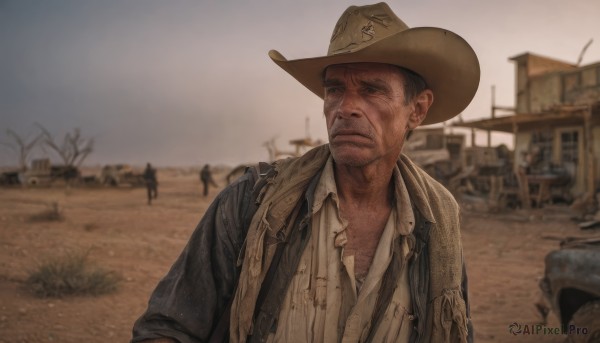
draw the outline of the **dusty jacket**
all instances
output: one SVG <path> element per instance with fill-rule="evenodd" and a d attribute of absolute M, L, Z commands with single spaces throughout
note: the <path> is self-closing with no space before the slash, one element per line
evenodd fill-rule
<path fill-rule="evenodd" d="M 248 173 L 221 193 L 207 211 L 184 251 L 165 278 L 159 283 L 150 300 L 148 310 L 135 324 L 133 342 L 156 337 L 172 337 L 182 342 L 203 342 L 208 339 L 231 298 L 240 272 L 237 262 L 248 225 L 247 214 L 256 210 L 251 201 L 255 178 L 252 173 Z M 289 279 L 306 241 L 305 228 L 311 224 L 306 208 L 310 208 L 315 185 L 321 173 L 317 173 L 310 181 L 299 205 L 300 213 L 288 225 L 297 236 L 290 239 L 274 266 L 274 277 L 263 289 L 268 288 L 268 292 L 262 291 L 258 298 L 258 305 L 254 313 L 254 332 L 250 341 L 257 341 L 266 336 L 276 322 L 276 310 L 285 293 Z M 417 221 L 414 233 L 414 254 L 409 265 L 410 280 L 412 292 L 411 296 L 417 319 L 411 342 L 429 341 L 425 318 L 433 316 L 429 309 L 433 299 L 430 293 L 429 239 L 431 225 L 416 208 L 415 213 Z M 466 301 L 466 280 L 464 272 L 462 293 Z M 393 278 L 394 271 L 390 270 L 388 277 Z M 468 334 L 472 339 L 472 329 Z M 378 314 L 376 310 L 374 323 Z M 387 303 L 382 299 L 381 304 Z"/>

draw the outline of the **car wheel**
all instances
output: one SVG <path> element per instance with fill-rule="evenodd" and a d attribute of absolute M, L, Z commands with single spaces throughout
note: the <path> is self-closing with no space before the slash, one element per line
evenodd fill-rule
<path fill-rule="evenodd" d="M 105 184 L 109 185 L 110 186 L 114 187 L 118 186 L 118 183 L 116 179 L 112 177 L 110 177 L 106 179 Z"/>
<path fill-rule="evenodd" d="M 568 327 L 566 328 L 568 335 L 567 343 L 600 343 L 600 300 L 596 300 L 585 304 L 576 311 L 571 320 Z"/>

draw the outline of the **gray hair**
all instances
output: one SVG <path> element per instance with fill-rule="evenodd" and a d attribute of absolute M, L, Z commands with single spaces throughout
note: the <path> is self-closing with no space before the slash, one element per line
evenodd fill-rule
<path fill-rule="evenodd" d="M 429 88 L 425 80 L 422 76 L 411 70 L 400 66 L 396 66 L 402 75 L 404 79 L 404 89 L 405 105 L 407 105 L 418 95 L 425 90 Z"/>

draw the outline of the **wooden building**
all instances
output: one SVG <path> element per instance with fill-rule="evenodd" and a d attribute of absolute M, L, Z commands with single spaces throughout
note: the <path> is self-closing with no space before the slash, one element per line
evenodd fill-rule
<path fill-rule="evenodd" d="M 526 155 L 532 151 L 539 155 L 539 168 L 532 173 L 539 175 L 548 175 L 565 174 L 570 177 L 566 188 L 575 196 L 587 193 L 593 195 L 600 184 L 600 62 L 584 66 L 579 66 L 529 53 L 510 58 L 515 64 L 516 91 L 514 113 L 480 120 L 452 123 L 453 126 L 492 131 L 512 133 L 514 138 L 514 171 L 526 164 Z"/>

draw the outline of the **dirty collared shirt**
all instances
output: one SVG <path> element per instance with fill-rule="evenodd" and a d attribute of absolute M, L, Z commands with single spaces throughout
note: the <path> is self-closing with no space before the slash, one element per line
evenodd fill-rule
<path fill-rule="evenodd" d="M 369 333 L 372 317 L 383 276 L 391 260 L 394 240 L 401 234 L 402 238 L 402 253 L 405 258 L 409 252 L 406 236 L 410 234 L 414 227 L 414 217 L 409 197 L 397 166 L 393 173 L 394 180 L 400 187 L 401 191 L 395 194 L 395 202 L 382 235 L 366 278 L 361 282 L 356 280 L 354 272 L 354 256 L 344 255 L 344 247 L 347 241 L 347 222 L 340 216 L 338 196 L 333 171 L 333 161 L 330 156 L 319 181 L 314 197 L 311 239 L 303 253 L 296 272 L 291 281 L 279 315 L 276 332 L 268 336 L 268 342 L 363 342 Z M 387 308 L 381 321 L 375 332 L 373 342 L 408 342 L 412 325 L 410 294 L 408 279 L 407 264 L 403 262 L 404 266 L 391 302 Z"/>

